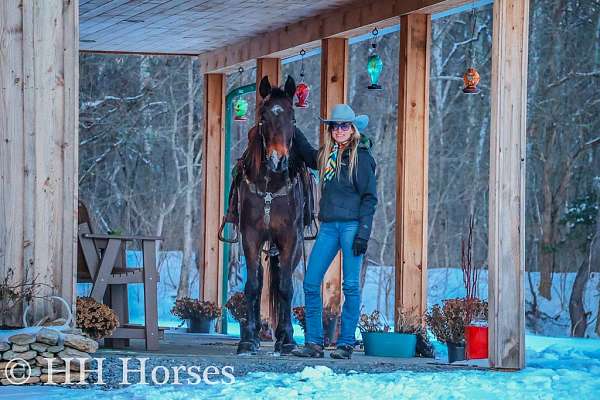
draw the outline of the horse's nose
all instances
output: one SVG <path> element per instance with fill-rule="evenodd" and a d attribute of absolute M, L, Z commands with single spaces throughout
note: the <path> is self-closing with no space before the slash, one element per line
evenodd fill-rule
<path fill-rule="evenodd" d="M 272 150 L 270 157 L 270 159 L 272 163 L 273 166 L 277 167 L 279 164 L 281 158 L 276 150 Z"/>

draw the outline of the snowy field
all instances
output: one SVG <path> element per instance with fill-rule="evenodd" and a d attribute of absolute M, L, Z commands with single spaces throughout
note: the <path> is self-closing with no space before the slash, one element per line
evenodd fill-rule
<path fill-rule="evenodd" d="M 551 302 L 538 296 L 539 310 L 548 317 L 539 321 L 533 327 L 528 320 L 527 333 L 550 336 L 569 336 L 570 324 L 568 306 L 575 273 L 554 273 Z M 158 310 L 160 326 L 176 327 L 182 322 L 170 313 L 176 298 L 181 260 L 181 252 L 161 252 L 159 258 L 160 280 L 158 288 Z M 362 298 L 363 307 L 366 313 L 378 308 L 384 314 L 392 326 L 394 290 L 393 283 L 386 297 L 385 293 L 385 277 L 393 276 L 393 267 L 387 266 L 380 267 L 368 266 Z M 443 299 L 465 296 L 461 268 L 428 268 L 428 305 L 439 304 Z M 584 304 L 586 311 L 590 312 L 589 324 L 586 334 L 591 337 L 598 337 L 594 331 L 599 303 L 600 273 L 592 272 L 585 291 Z M 129 300 L 130 323 L 143 323 L 143 286 L 139 285 L 130 285 Z M 302 282 L 295 278 L 294 285 L 295 292 L 293 302 L 294 306 L 303 304 Z M 483 270 L 480 276 L 479 297 L 487 300 L 487 271 Z M 127 259 L 128 266 L 133 267 L 141 263 L 141 252 L 129 251 Z M 190 293 L 199 294 L 197 269 L 192 270 Z M 524 282 L 526 305 L 533 300 L 527 275 Z M 78 284 L 78 295 L 85 295 L 89 290 L 90 284 Z M 531 273 L 532 286 L 537 289 L 539 273 Z M 229 334 L 239 334 L 239 329 L 231 319 Z M 243 290 L 242 281 L 229 292 Z M 302 335 L 296 329 L 295 335 Z M 242 269 L 242 279 L 246 269 Z"/>
<path fill-rule="evenodd" d="M 117 390 L 110 391 L 75 389 L 41 386 L 19 387 L 0 387 L 0 399 L 38 400 L 60 400 L 68 398 L 72 400 L 99 399 L 126 400 L 146 399 L 167 400 L 226 399 L 343 399 L 471 399 L 557 399 L 595 400 L 600 398 L 600 340 L 590 339 L 555 338 L 527 335 L 526 340 L 527 368 L 518 372 L 500 372 L 477 370 L 459 370 L 444 372 L 413 372 L 403 371 L 379 374 L 350 373 L 338 375 L 325 366 L 307 367 L 301 372 L 292 374 L 272 373 L 253 373 L 236 380 L 233 384 L 199 385 L 177 385 L 161 386 L 133 385 Z"/>

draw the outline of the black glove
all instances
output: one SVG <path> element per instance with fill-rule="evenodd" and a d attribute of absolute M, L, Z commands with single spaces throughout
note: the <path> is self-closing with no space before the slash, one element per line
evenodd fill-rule
<path fill-rule="evenodd" d="M 368 241 L 364 239 L 357 237 L 356 236 L 353 242 L 352 248 L 354 255 L 355 256 L 359 256 L 366 253 L 367 249 L 367 245 Z"/>

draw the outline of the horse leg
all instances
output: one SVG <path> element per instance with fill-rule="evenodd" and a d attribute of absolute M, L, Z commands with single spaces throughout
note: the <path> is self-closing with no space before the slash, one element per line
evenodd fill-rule
<path fill-rule="evenodd" d="M 249 243 L 245 240 L 243 240 L 244 253 L 246 258 L 247 266 L 247 279 L 244 291 L 246 299 L 247 311 L 247 321 L 241 328 L 242 330 L 241 335 L 242 337 L 238 345 L 237 354 L 250 354 L 256 352 L 256 335 L 255 331 L 256 321 L 256 314 L 255 310 L 260 307 L 260 292 L 259 277 L 260 273 L 259 256 L 260 242 Z"/>
<path fill-rule="evenodd" d="M 294 257 L 294 251 L 290 251 L 290 248 L 297 248 L 292 240 L 285 248 L 280 255 L 281 264 L 279 268 L 278 287 L 277 294 L 278 298 L 277 302 L 278 322 L 276 330 L 276 339 L 275 350 L 283 354 L 290 354 L 296 347 L 296 343 L 293 338 L 293 329 L 291 321 L 291 309 L 293 294 L 293 285 L 292 276 L 293 270 L 299 261 L 299 257 Z"/>
<path fill-rule="evenodd" d="M 260 334 L 262 326 L 262 321 L 260 309 L 261 303 L 261 299 L 263 284 L 264 269 L 261 261 L 261 257 L 259 254 L 258 271 L 258 294 L 257 299 L 254 304 L 254 308 L 253 311 L 255 319 L 254 330 L 254 335 L 253 340 L 257 349 L 260 348 Z"/>

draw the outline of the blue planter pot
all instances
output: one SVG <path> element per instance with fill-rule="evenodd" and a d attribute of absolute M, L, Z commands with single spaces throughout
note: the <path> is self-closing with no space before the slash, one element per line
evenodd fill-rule
<path fill-rule="evenodd" d="M 214 319 L 201 319 L 193 318 L 188 320 L 188 332 L 193 333 L 215 333 L 214 326 L 214 322 L 213 324 Z"/>
<path fill-rule="evenodd" d="M 391 357 L 408 358 L 415 357 L 416 345 L 417 338 L 415 334 L 409 334 L 389 332 L 363 332 L 362 334 L 365 350 L 365 354 L 370 356 Z"/>

